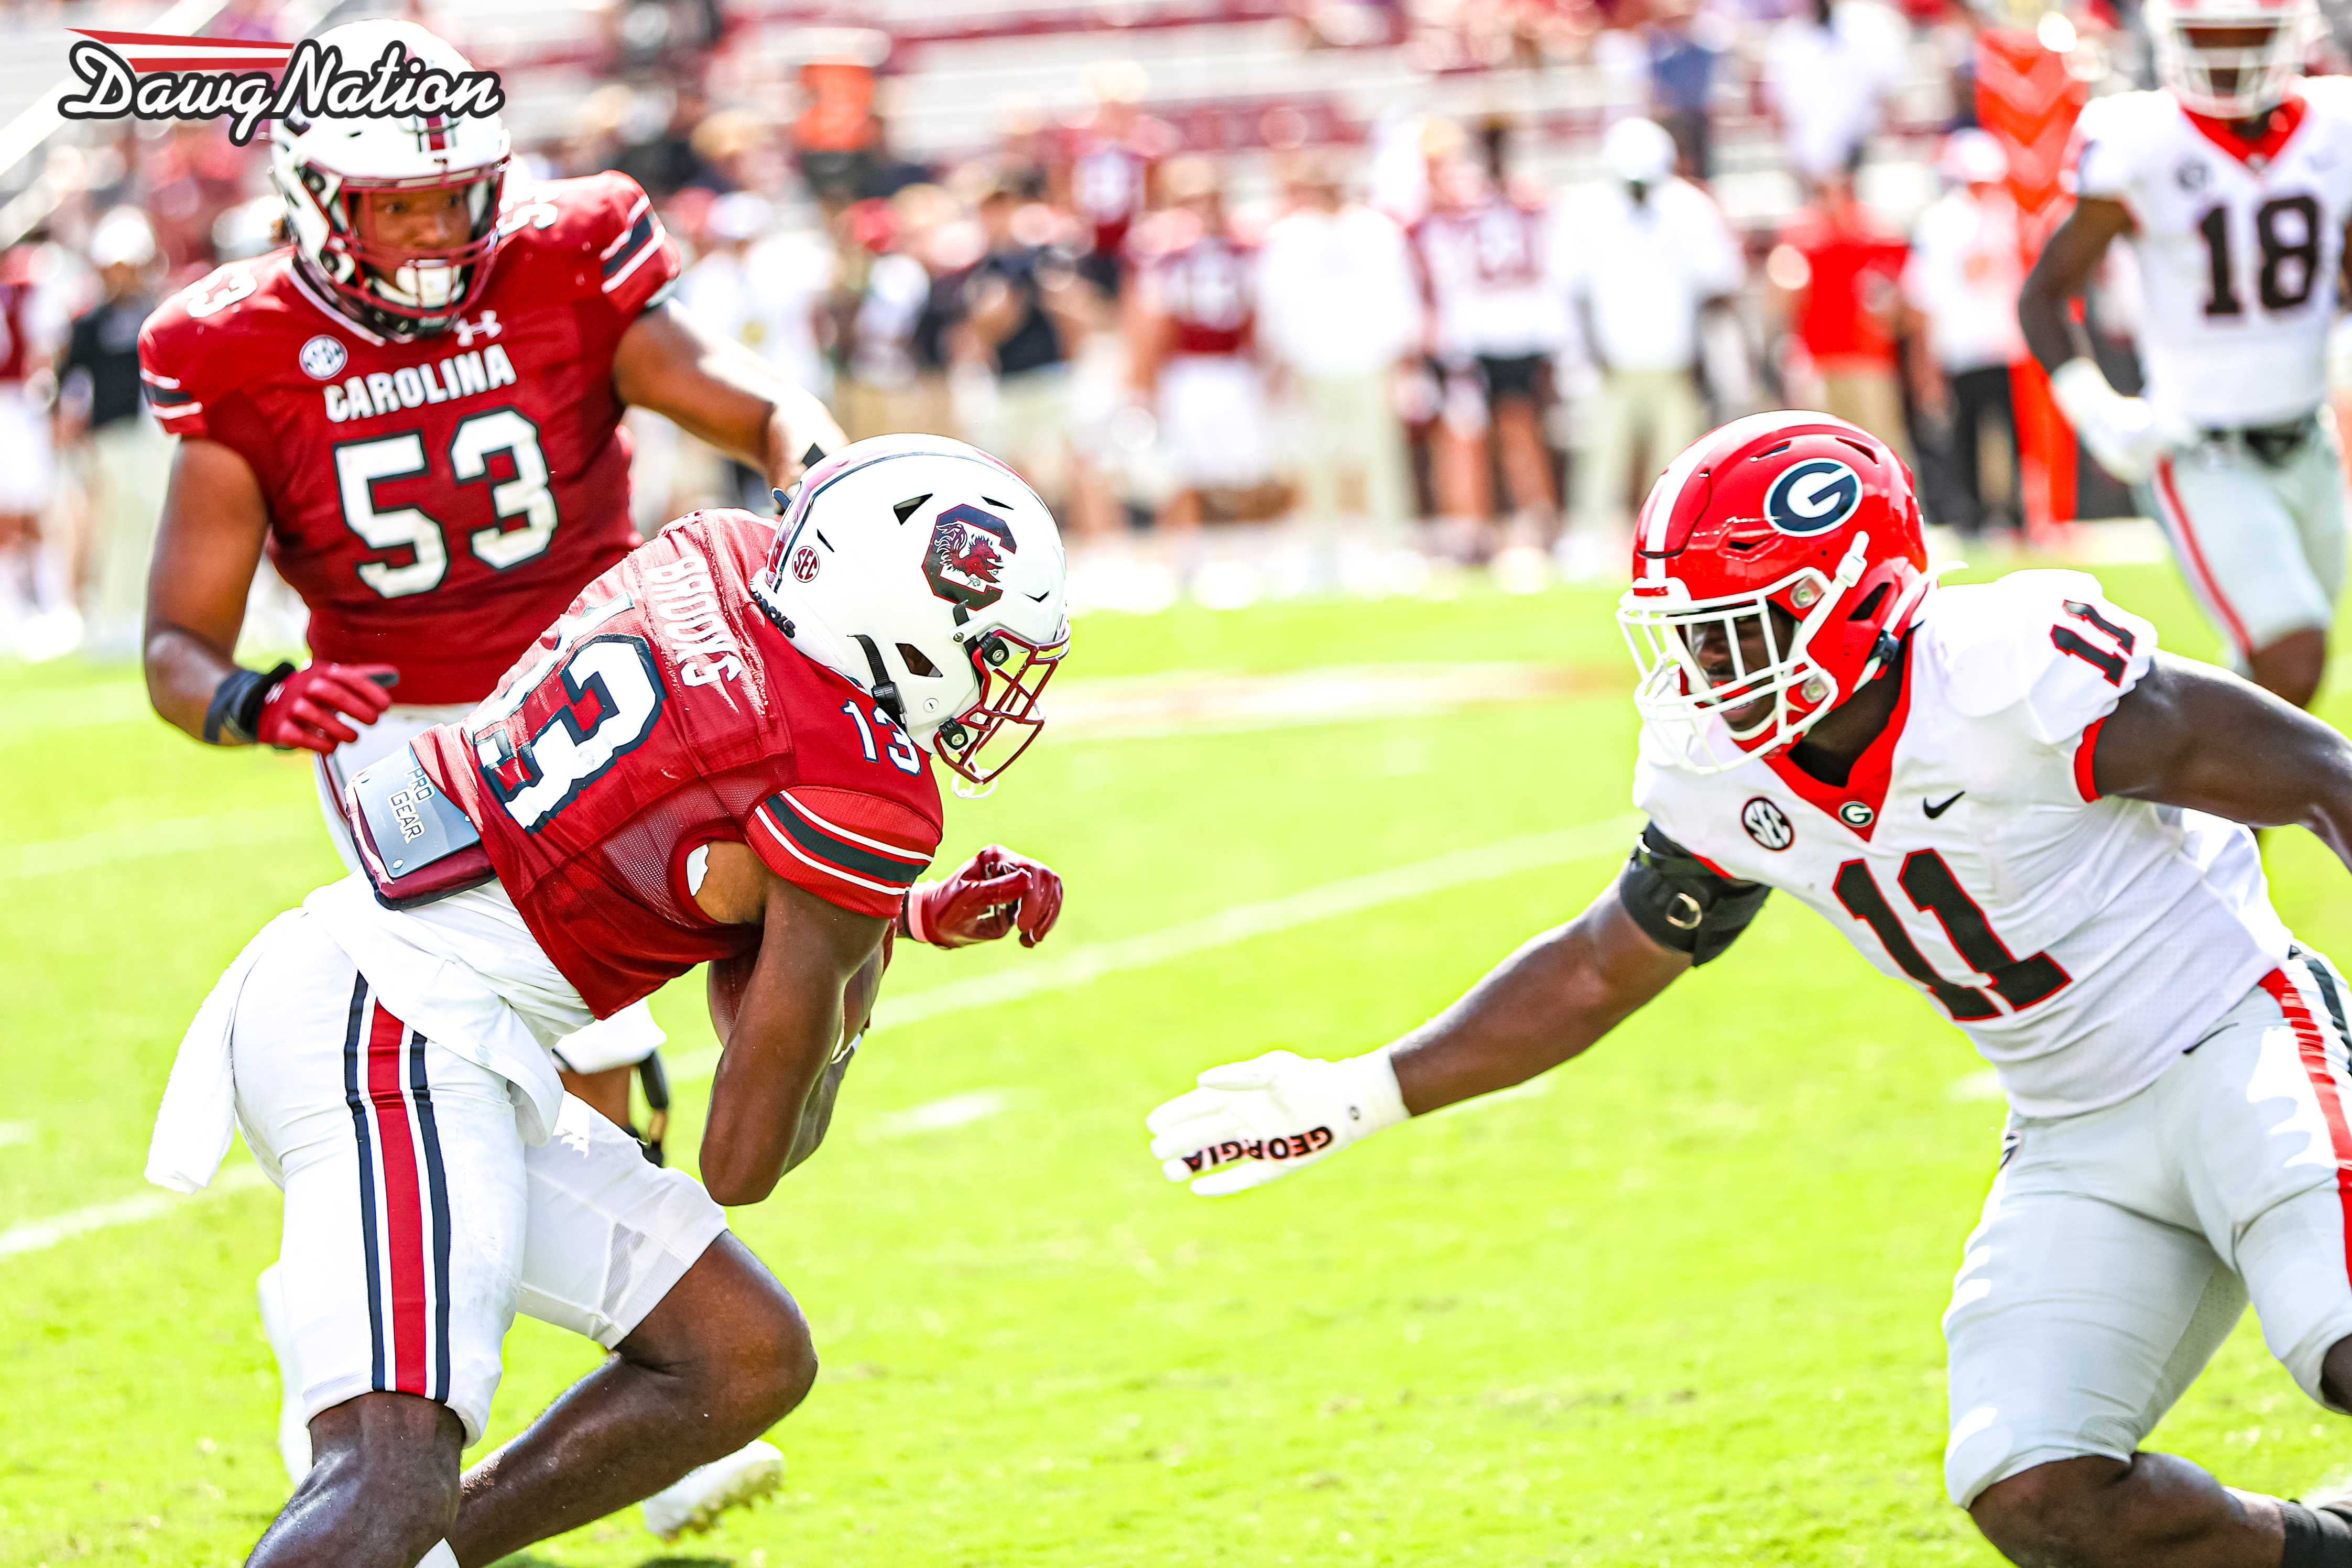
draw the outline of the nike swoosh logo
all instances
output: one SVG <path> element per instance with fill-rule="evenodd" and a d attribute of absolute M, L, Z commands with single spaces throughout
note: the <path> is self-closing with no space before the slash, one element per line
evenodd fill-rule
<path fill-rule="evenodd" d="M 1940 803 L 1923 801 L 1923 808 L 1927 817 L 1931 819 L 1938 818 L 1965 794 L 1964 790 L 1957 793 L 1946 800 Z"/>

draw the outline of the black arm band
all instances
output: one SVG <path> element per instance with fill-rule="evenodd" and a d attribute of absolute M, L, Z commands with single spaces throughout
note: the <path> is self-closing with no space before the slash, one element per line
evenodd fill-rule
<path fill-rule="evenodd" d="M 1662 946 L 1691 955 L 1695 966 L 1709 962 L 1725 952 L 1753 920 L 1770 893 L 1767 885 L 1727 879 L 1651 825 L 1638 839 L 1617 884 L 1621 902 L 1638 926 Z"/>
<path fill-rule="evenodd" d="M 203 726 L 203 741 L 215 745 L 253 744 L 260 713 L 270 690 L 296 670 L 291 662 L 282 662 L 268 673 L 238 668 L 221 681 L 208 705 Z"/>

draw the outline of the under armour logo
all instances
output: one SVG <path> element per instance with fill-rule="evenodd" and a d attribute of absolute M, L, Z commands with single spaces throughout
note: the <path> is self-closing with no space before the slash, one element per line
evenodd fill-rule
<path fill-rule="evenodd" d="M 477 335 L 488 339 L 496 339 L 503 330 L 494 310 L 484 310 L 477 321 L 469 321 L 460 317 L 452 327 L 461 347 L 469 347 Z"/>

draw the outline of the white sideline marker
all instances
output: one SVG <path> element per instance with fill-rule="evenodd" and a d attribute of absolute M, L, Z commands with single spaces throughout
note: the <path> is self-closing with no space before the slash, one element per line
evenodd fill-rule
<path fill-rule="evenodd" d="M 0 1258 L 45 1249 L 67 1239 L 90 1232 L 161 1217 L 194 1202 L 246 1191 L 268 1184 L 257 1165 L 240 1164 L 225 1171 L 211 1185 L 191 1197 L 157 1192 L 68 1212 L 47 1219 L 23 1222 L 0 1231 Z"/>
<path fill-rule="evenodd" d="M 992 974 L 954 982 L 892 1000 L 886 995 L 875 1012 L 875 1028 L 902 1026 L 951 1014 L 1074 988 L 1107 975 L 1151 965 L 1459 886 L 1539 868 L 1569 863 L 1627 846 L 1645 818 L 1631 813 L 1595 823 L 1510 839 L 1253 904 L 1238 906 L 1157 931 L 1082 946 L 1040 962 L 1022 963 Z M 698 1081 L 714 1072 L 720 1054 L 716 1047 L 681 1054 L 667 1064 L 672 1082 Z"/>

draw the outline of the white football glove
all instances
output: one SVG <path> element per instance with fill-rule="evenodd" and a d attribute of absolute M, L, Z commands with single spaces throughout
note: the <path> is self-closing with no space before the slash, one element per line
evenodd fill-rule
<path fill-rule="evenodd" d="M 1340 1150 L 1408 1117 L 1386 1047 L 1371 1053 L 1339 1061 L 1302 1058 L 1287 1050 L 1275 1050 L 1250 1060 L 1214 1067 L 1198 1075 L 1198 1088 L 1160 1105 L 1147 1119 L 1153 1153 L 1170 1181 L 1187 1181 L 1194 1194 L 1210 1197 L 1240 1193 L 1327 1159 Z"/>
<path fill-rule="evenodd" d="M 2195 443 L 2200 434 L 2192 425 L 2161 411 L 2144 397 L 2124 395 L 2114 389 L 2093 360 L 2079 356 L 2066 362 L 2050 377 L 2053 399 L 2098 463 L 2120 481 L 2135 484 L 2148 480 L 2159 458 L 2168 451 Z"/>

